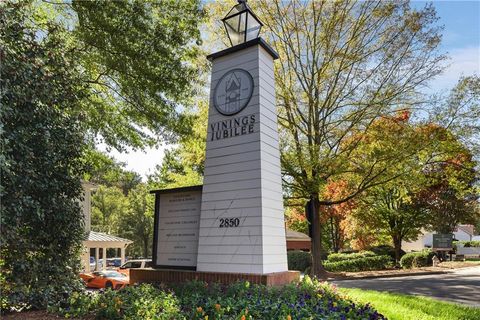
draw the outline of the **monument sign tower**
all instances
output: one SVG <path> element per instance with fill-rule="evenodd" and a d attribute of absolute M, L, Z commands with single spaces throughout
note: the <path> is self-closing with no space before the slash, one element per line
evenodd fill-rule
<path fill-rule="evenodd" d="M 244 1 L 240 1 L 223 19 L 232 47 L 207 57 L 212 63 L 211 87 L 206 154 L 197 264 L 197 271 L 224 271 L 261 274 L 287 271 L 286 246 L 276 112 L 273 62 L 279 56 L 265 41 L 258 37 L 262 24 Z"/>
<path fill-rule="evenodd" d="M 212 63 L 211 86 L 206 147 L 206 156 L 203 186 L 153 191 L 156 195 L 153 260 L 156 270 L 135 270 L 131 275 L 133 282 L 158 280 L 163 281 L 178 281 L 182 279 L 198 279 L 227 282 L 242 279 L 271 284 L 286 283 L 298 277 L 297 272 L 288 272 L 277 124 L 274 77 L 274 61 L 279 56 L 259 35 L 262 24 L 244 0 L 232 8 L 223 21 L 232 46 L 207 57 Z M 180 269 L 189 271 L 171 271 Z"/>

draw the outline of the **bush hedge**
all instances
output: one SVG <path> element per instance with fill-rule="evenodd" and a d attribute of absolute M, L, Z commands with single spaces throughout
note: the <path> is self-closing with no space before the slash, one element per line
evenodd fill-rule
<path fill-rule="evenodd" d="M 147 284 L 129 287 L 118 291 L 107 290 L 106 292 L 92 295 L 85 292 L 76 293 L 58 306 L 49 310 L 65 317 L 108 319 L 116 320 L 125 319 L 169 319 L 173 320 L 200 319 L 222 320 L 277 319 L 386 319 L 369 305 L 359 304 L 341 296 L 328 284 L 313 280 L 306 276 L 301 282 L 279 288 L 275 288 L 258 285 L 251 285 L 247 282 L 241 282 L 227 286 L 215 284 L 207 284 L 203 282 L 190 282 L 169 288 L 163 287 L 158 288 Z"/>
<path fill-rule="evenodd" d="M 296 251 L 288 251 L 287 253 L 288 267 L 289 270 L 294 270 L 302 272 L 304 272 L 310 267 L 312 263 L 311 259 L 311 253 L 298 250 L 294 250 Z"/>
<path fill-rule="evenodd" d="M 417 252 L 413 252 L 405 254 L 401 259 L 400 262 L 401 267 L 405 269 L 430 266 L 432 265 L 432 260 L 435 255 L 435 253 L 430 250 L 423 250 L 425 251 Z"/>
<path fill-rule="evenodd" d="M 329 255 L 328 256 L 327 260 L 329 261 L 327 262 L 337 262 L 349 260 L 355 260 L 361 258 L 369 257 L 373 257 L 377 255 L 373 252 L 369 251 L 361 251 L 363 252 L 353 253 L 333 253 Z"/>
<path fill-rule="evenodd" d="M 396 257 L 395 251 L 395 249 L 393 246 L 385 245 L 381 245 L 373 247 L 372 247 L 368 250 L 373 252 L 377 255 L 389 255 L 394 261 Z M 400 252 L 400 257 L 402 257 L 406 252 L 402 250 Z"/>
<path fill-rule="evenodd" d="M 480 247 L 480 241 L 456 241 L 454 242 L 455 246 L 457 244 L 463 244 L 464 247 Z"/>
<path fill-rule="evenodd" d="M 369 254 L 369 255 L 363 257 L 359 257 L 354 259 L 350 259 L 333 261 L 327 260 L 324 264 L 325 269 L 332 272 L 355 272 L 364 271 L 379 270 L 388 268 L 392 266 L 392 260 L 390 256 L 386 255 L 378 256 Z"/>

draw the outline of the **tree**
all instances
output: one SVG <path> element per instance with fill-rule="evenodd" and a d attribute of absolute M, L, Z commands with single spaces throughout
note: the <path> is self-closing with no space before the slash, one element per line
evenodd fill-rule
<path fill-rule="evenodd" d="M 149 187 L 145 184 L 140 184 L 129 194 L 128 199 L 129 206 L 127 211 L 119 217 L 118 231 L 118 235 L 130 239 L 135 242 L 127 248 L 129 254 L 146 258 L 151 256 L 152 250 L 153 228 L 154 221 L 153 210 L 153 196 L 149 194 Z"/>
<path fill-rule="evenodd" d="M 387 167 L 407 154 L 394 149 L 392 154 L 372 147 L 370 161 L 363 161 L 357 150 L 360 141 L 351 138 L 355 132 L 368 132 L 374 120 L 394 110 L 407 108 L 419 102 L 418 89 L 441 71 L 441 63 L 444 57 L 436 52 L 440 40 L 439 28 L 433 26 L 436 16 L 432 5 L 419 11 L 411 9 L 408 2 L 374 1 L 359 2 L 343 1 L 301 2 L 259 1 L 257 8 L 267 27 L 267 36 L 281 58 L 275 69 L 281 143 L 281 162 L 288 196 L 313 201 L 315 210 L 313 222 L 313 273 L 318 275 L 323 272 L 321 261 L 321 215 L 324 211 L 324 207 L 348 201 L 373 186 L 387 182 L 395 177 L 385 175 Z M 322 198 L 323 189 L 331 181 L 345 180 L 353 182 L 348 195 L 338 199 Z"/>
<path fill-rule="evenodd" d="M 81 1 L 61 2 L 30 0 L 24 3 L 30 15 L 29 27 L 33 32 L 43 33 L 45 23 L 55 22 L 65 38 L 63 45 L 69 47 L 71 59 L 81 68 L 75 68 L 79 76 L 79 86 L 88 92 L 80 107 L 70 111 L 81 115 L 84 127 L 88 132 L 87 138 L 93 141 L 99 139 L 108 145 L 122 151 L 125 146 L 140 148 L 166 141 L 175 141 L 176 135 L 188 132 L 191 124 L 190 119 L 182 111 L 190 106 L 190 98 L 195 93 L 198 75 L 196 66 L 192 63 L 196 58 L 200 41 L 199 25 L 203 19 L 199 0 L 173 1 Z"/>
<path fill-rule="evenodd" d="M 78 69 L 72 61 L 71 52 L 65 48 L 63 34 L 56 23 L 48 21 L 45 25 L 48 36 L 42 37 L 29 28 L 29 17 L 23 2 L 7 2 L 0 5 L 0 81 L 1 91 L 0 102 L 1 144 L 2 150 L 0 158 L 1 175 L 0 254 L 3 261 L 2 272 L 5 281 L 2 285 L 2 294 L 9 302 L 1 308 L 45 308 L 48 304 L 58 300 L 78 285 L 78 260 L 81 242 L 84 238 L 82 214 L 78 202 L 82 197 L 80 181 L 82 166 L 80 159 L 85 146 L 79 117 L 68 111 L 78 109 L 85 94 L 79 86 Z"/>
<path fill-rule="evenodd" d="M 197 109 L 195 110 L 192 131 L 190 134 L 182 136 L 177 147 L 166 152 L 162 164 L 156 167 L 155 172 L 149 176 L 149 181 L 152 187 L 163 189 L 168 188 L 197 185 L 201 184 L 203 180 L 204 164 L 205 156 L 208 110 L 208 104 L 206 100 L 200 98 Z"/>
<path fill-rule="evenodd" d="M 468 146 L 477 160 L 480 153 L 480 75 L 473 75 L 466 77 L 461 77 L 456 85 L 451 91 L 446 99 L 442 100 L 431 108 L 432 111 L 431 122 L 435 122 L 454 133 L 463 144 Z"/>
<path fill-rule="evenodd" d="M 395 250 L 395 258 L 397 263 L 401 260 L 402 241 L 416 240 L 422 228 L 426 226 L 429 218 L 428 210 L 416 204 L 412 196 L 404 186 L 391 186 L 383 185 L 376 188 L 369 189 L 367 196 L 363 199 L 364 209 L 360 211 L 357 215 L 363 221 L 379 228 L 385 232 L 391 237 Z"/>
<path fill-rule="evenodd" d="M 460 197 L 455 189 L 447 184 L 442 183 L 430 187 L 420 194 L 422 204 L 429 212 L 430 220 L 429 218 L 428 228 L 442 234 L 449 234 L 454 232 L 459 224 L 475 224 L 478 220 L 480 216 L 478 204 L 477 202 L 478 196 Z"/>
<path fill-rule="evenodd" d="M 92 196 L 92 230 L 99 232 L 104 232 L 108 234 L 115 234 L 118 230 L 119 219 L 124 215 L 125 215 L 128 209 L 128 199 L 119 188 L 113 187 L 99 186 Z"/>
<path fill-rule="evenodd" d="M 441 233 L 453 233 L 457 226 L 462 223 L 470 224 L 474 224 L 480 217 L 478 202 L 479 194 L 476 184 L 478 180 L 478 173 L 475 169 L 477 164 L 467 149 L 457 140 L 459 152 L 453 157 L 444 162 L 438 163 L 428 168 L 424 173 L 429 180 L 429 185 L 424 188 L 418 195 L 419 203 L 429 211 L 430 215 L 428 227 L 432 230 Z M 449 130 L 444 130 L 446 136 L 452 136 Z"/>
<path fill-rule="evenodd" d="M 116 187 L 122 190 L 122 191 L 125 196 L 139 184 L 141 183 L 142 178 L 138 173 L 131 171 L 125 169 L 125 163 L 119 162 L 110 156 L 92 148 L 88 148 L 84 153 L 83 159 L 84 163 L 85 172 L 83 176 L 84 180 L 108 187 Z"/>
<path fill-rule="evenodd" d="M 415 240 L 420 233 L 421 229 L 430 227 L 436 229 L 440 227 L 452 230 L 461 220 L 466 221 L 468 216 L 472 214 L 472 210 L 466 210 L 468 201 L 475 193 L 474 180 L 476 175 L 475 164 L 469 155 L 469 150 L 448 130 L 433 123 L 421 124 L 411 123 L 408 117 L 401 114 L 396 117 L 383 119 L 375 122 L 370 133 L 363 137 L 369 144 L 359 147 L 359 151 L 373 147 L 388 150 L 398 147 L 414 156 L 400 159 L 389 167 L 387 175 L 391 176 L 397 173 L 403 173 L 394 180 L 388 183 L 376 186 L 363 192 L 361 198 L 362 208 L 355 213 L 356 218 L 365 224 L 369 223 L 389 235 L 395 248 L 397 261 L 400 257 L 402 240 Z M 415 141 L 408 150 L 399 141 Z"/>
<path fill-rule="evenodd" d="M 432 4 L 421 10 L 413 10 L 407 1 L 272 1 L 260 0 L 249 2 L 265 24 L 263 35 L 280 55 L 280 59 L 275 65 L 275 75 L 280 137 L 281 160 L 285 194 L 289 205 L 303 207 L 306 201 L 313 201 L 315 211 L 313 222 L 313 264 L 312 273 L 319 275 L 323 272 L 321 257 L 322 245 L 322 227 L 321 218 L 326 206 L 342 203 L 354 198 L 369 188 L 395 179 L 399 175 L 387 176 L 389 166 L 404 157 L 413 157 L 412 153 L 402 151 L 401 147 L 384 150 L 371 146 L 368 156 L 369 161 L 363 161 L 365 155 L 357 150 L 361 141 L 355 138 L 368 131 L 375 120 L 398 110 L 408 110 L 422 102 L 419 90 L 433 77 L 440 73 L 445 57 L 437 51 L 440 40 L 440 27 L 435 26 L 436 16 Z M 337 199 L 323 197 L 324 189 L 330 182 L 342 180 L 349 181 L 349 194 Z M 214 38 L 225 41 L 224 31 L 220 23 L 206 31 L 216 33 Z M 218 12 L 218 6 L 210 5 L 208 9 L 212 12 Z"/>

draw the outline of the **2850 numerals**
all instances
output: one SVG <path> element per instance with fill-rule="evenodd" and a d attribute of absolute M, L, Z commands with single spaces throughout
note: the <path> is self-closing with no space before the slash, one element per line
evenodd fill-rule
<path fill-rule="evenodd" d="M 238 227 L 240 223 L 240 222 L 239 218 L 221 218 L 219 227 L 221 228 L 225 228 Z"/>

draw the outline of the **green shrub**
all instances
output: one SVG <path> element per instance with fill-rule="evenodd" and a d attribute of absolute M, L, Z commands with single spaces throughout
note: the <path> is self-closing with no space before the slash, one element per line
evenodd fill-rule
<path fill-rule="evenodd" d="M 103 293 L 92 294 L 88 292 L 76 292 L 70 295 L 66 301 L 56 306 L 48 308 L 50 312 L 57 313 L 67 318 L 81 318 L 94 316 L 98 319 L 109 319 L 113 320 L 128 319 L 184 319 L 180 315 L 180 308 L 177 299 L 172 292 L 160 290 L 149 284 L 144 284 L 137 286 L 131 286 L 118 291 L 107 290 Z"/>
<path fill-rule="evenodd" d="M 100 295 L 94 293 L 81 291 L 77 291 L 70 294 L 66 301 L 61 301 L 56 304 L 52 304 L 48 306 L 48 311 L 51 312 L 60 314 L 67 318 L 82 318 L 87 316 L 94 312 L 98 306 L 98 302 Z"/>
<path fill-rule="evenodd" d="M 455 246 L 457 244 L 463 244 L 464 247 L 480 247 L 480 241 L 456 241 L 454 242 Z"/>
<path fill-rule="evenodd" d="M 337 261 L 328 261 L 324 262 L 324 266 L 326 270 L 333 272 L 356 272 L 363 271 L 380 270 L 388 268 L 392 266 L 392 261 L 391 257 L 387 255 L 379 256 L 366 256 L 354 259 L 343 260 Z"/>
<path fill-rule="evenodd" d="M 288 267 L 289 270 L 295 270 L 299 271 L 304 272 L 311 266 L 312 262 L 312 260 L 311 253 L 297 250 L 293 251 L 288 251 L 287 253 Z"/>
<path fill-rule="evenodd" d="M 22 310 L 30 308 L 44 309 L 53 301 L 61 299 L 80 285 L 77 269 L 79 255 L 84 238 L 83 217 L 78 200 L 83 195 L 80 182 L 85 165 L 84 156 L 85 138 L 80 110 L 85 106 L 81 101 L 84 80 L 80 77 L 74 60 L 70 59 L 72 50 L 65 40 L 60 25 L 53 21 L 43 21 L 41 29 L 35 29 L 29 7 L 34 4 L 28 1 L 8 2 L 3 1 L 1 6 L 0 33 L 0 48 L 2 60 L 0 71 L 0 86 L 2 90 L 0 97 L 0 143 L 2 150 L 0 158 L 0 194 L 1 202 L 0 225 L 0 255 L 2 259 L 1 274 L 1 310 Z M 38 30 L 49 30 L 41 36 L 38 40 Z"/>
<path fill-rule="evenodd" d="M 401 259 L 400 262 L 401 267 L 406 269 L 413 268 L 431 266 L 432 264 L 432 260 L 435 255 L 435 253 L 430 250 L 425 250 L 421 252 L 413 252 L 405 254 Z"/>
<path fill-rule="evenodd" d="M 361 258 L 370 257 L 376 256 L 376 254 L 370 251 L 362 251 L 364 252 L 352 253 L 333 253 L 329 255 L 328 256 L 327 260 L 329 261 L 327 262 L 336 262 L 349 260 L 353 260 Z"/>

